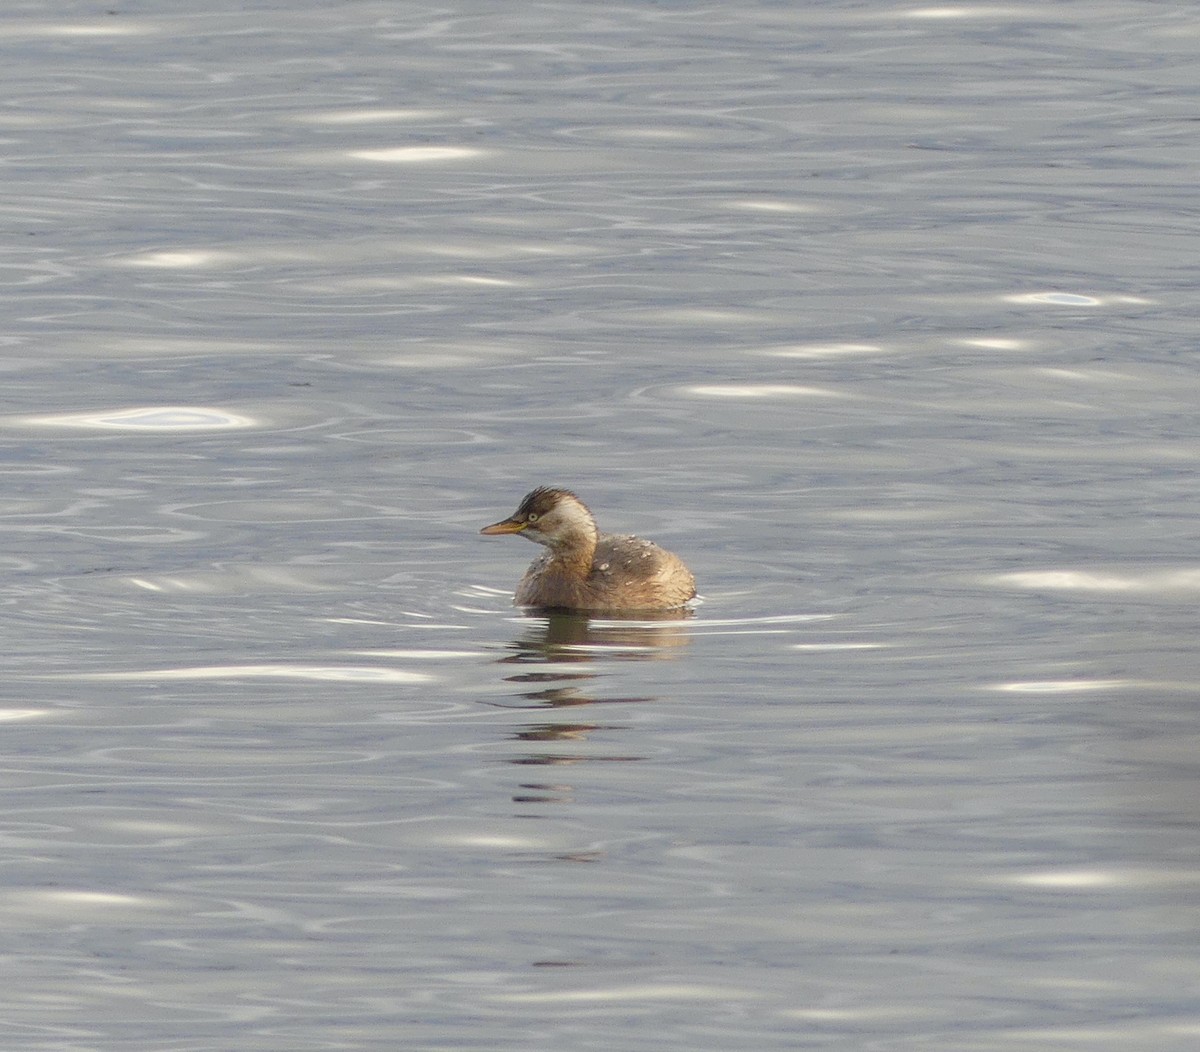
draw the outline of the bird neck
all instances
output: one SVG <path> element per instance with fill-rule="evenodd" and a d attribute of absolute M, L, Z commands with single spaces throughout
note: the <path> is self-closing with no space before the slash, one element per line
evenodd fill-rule
<path fill-rule="evenodd" d="M 577 516 L 572 516 L 565 529 L 561 530 L 549 546 L 552 560 L 564 568 L 585 576 L 591 571 L 598 539 L 598 531 L 594 521 L 589 514 L 582 513 Z"/>

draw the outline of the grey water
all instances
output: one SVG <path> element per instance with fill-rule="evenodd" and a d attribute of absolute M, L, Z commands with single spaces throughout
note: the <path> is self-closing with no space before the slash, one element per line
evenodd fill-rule
<path fill-rule="evenodd" d="M 297 1050 L 1186 1050 L 1200 1042 L 1200 814 L 1197 194 L 1200 19 L 1192 5 L 1138 0 L 1087 3 L 531 4 L 21 2 L 0 14 L 0 537 L 0 723 L 0 1048 L 44 1052 L 290 1052 Z M 647 535 L 687 559 L 702 593 L 690 617 L 657 621 L 532 616 L 510 605 L 532 545 L 477 535 L 541 482 L 571 486 L 610 531 Z"/>

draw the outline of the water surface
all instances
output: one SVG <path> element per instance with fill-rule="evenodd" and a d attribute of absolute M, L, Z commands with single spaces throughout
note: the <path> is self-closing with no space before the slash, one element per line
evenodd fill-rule
<path fill-rule="evenodd" d="M 4 689 L 3 1047 L 15 1050 L 650 1049 L 1185 1050 L 1200 1036 L 1197 936 L 1197 335 L 1193 300 L 1197 19 L 1185 4 L 681 6 L 339 4 L 62 6 L 30 1 L 0 21 L 5 167 L 0 443 Z M 649 535 L 688 559 L 704 597 L 688 618 L 652 621 L 526 617 L 508 599 L 534 548 L 476 535 L 541 482 L 575 487 L 609 530 Z"/>

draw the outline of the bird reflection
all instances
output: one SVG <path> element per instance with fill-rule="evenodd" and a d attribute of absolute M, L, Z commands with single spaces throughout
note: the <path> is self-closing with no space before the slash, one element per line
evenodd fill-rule
<path fill-rule="evenodd" d="M 552 708 L 585 705 L 601 700 L 608 702 L 653 700 L 647 697 L 599 698 L 588 688 L 601 674 L 572 667 L 605 659 L 617 661 L 668 660 L 678 656 L 679 649 L 689 644 L 690 636 L 680 623 L 691 619 L 692 611 L 686 610 L 666 611 L 649 618 L 641 616 L 634 620 L 607 618 L 599 620 L 572 613 L 551 613 L 529 618 L 523 634 L 508 645 L 506 654 L 497 661 L 503 665 L 536 665 L 540 667 L 505 677 L 505 682 L 537 687 L 517 691 L 514 696 L 525 703 L 522 707 Z"/>
<path fill-rule="evenodd" d="M 601 620 L 574 613 L 551 613 L 529 617 L 527 632 L 509 646 L 513 652 L 501 659 L 501 663 L 582 663 L 603 656 L 618 660 L 668 660 L 676 656 L 672 651 L 689 644 L 690 637 L 681 624 L 694 616 L 690 609 L 639 615 L 635 620 L 609 616 Z M 543 680 L 577 678 L 560 671 L 540 674 Z"/>
<path fill-rule="evenodd" d="M 528 725 L 513 735 L 514 740 L 531 741 L 573 741 L 584 740 L 591 732 L 606 728 L 598 724 L 553 724 Z"/>
<path fill-rule="evenodd" d="M 691 641 L 684 623 L 693 615 L 687 609 L 625 619 L 608 616 L 600 620 L 576 613 L 541 613 L 523 622 L 523 632 L 509 644 L 497 663 L 504 666 L 526 666 L 503 679 L 518 688 L 497 704 L 507 708 L 527 708 L 540 710 L 573 709 L 600 702 L 607 704 L 653 701 L 653 696 L 611 696 L 598 689 L 604 673 L 579 667 L 609 661 L 671 660 Z M 540 766 L 562 768 L 586 763 L 639 761 L 645 757 L 629 754 L 604 754 L 580 750 L 596 732 L 624 730 L 620 724 L 568 720 L 543 720 L 518 727 L 512 736 L 512 741 L 549 746 L 511 756 L 507 762 L 519 767 Z M 531 782 L 521 784 L 511 801 L 521 805 L 574 802 L 575 785 Z M 568 752 L 563 745 L 576 746 Z"/>

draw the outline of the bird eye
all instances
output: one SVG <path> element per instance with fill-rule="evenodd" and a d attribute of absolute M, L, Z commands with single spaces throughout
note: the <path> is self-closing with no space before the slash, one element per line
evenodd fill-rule
<path fill-rule="evenodd" d="M 529 512 L 526 517 L 526 521 L 531 524 L 536 522 L 540 516 L 535 512 Z"/>

